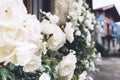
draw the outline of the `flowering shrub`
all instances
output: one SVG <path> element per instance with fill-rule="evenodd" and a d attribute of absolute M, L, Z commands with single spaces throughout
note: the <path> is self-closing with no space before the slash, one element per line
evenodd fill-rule
<path fill-rule="evenodd" d="M 44 17 L 39 22 L 37 19 L 34 15 L 28 14 L 26 9 L 24 5 L 23 4 L 22 0 L 5 0 L 1 2 L 0 3 L 0 13 L 1 11 L 0 18 L 0 44 L 1 42 L 0 49 L 0 80 L 53 80 L 81 80 L 81 75 L 83 75 L 82 79 L 86 79 L 87 75 L 87 71 L 90 70 L 94 71 L 95 69 L 94 62 L 92 62 L 92 59 L 95 58 L 95 54 L 94 43 L 91 37 L 92 37 L 92 32 L 93 34 L 95 24 L 96 24 L 94 15 L 90 12 L 90 10 L 85 2 L 86 1 L 79 0 L 74 2 L 67 17 L 68 21 L 63 25 L 61 26 L 57 25 L 58 21 L 59 21 L 59 17 L 50 13 L 45 13 L 47 12 L 40 11 Z M 16 12 L 18 11 L 19 13 Z"/>
<path fill-rule="evenodd" d="M 88 6 L 85 1 L 86 0 L 78 0 L 74 2 L 69 12 L 67 17 L 68 21 L 67 23 L 71 24 L 71 26 L 74 31 L 74 39 L 72 43 L 67 42 L 63 47 L 63 49 L 66 48 L 66 50 L 72 49 L 73 50 L 76 52 L 77 61 L 76 66 L 74 73 L 73 80 L 79 80 L 77 79 L 81 80 L 88 79 L 87 76 L 87 71 L 94 71 L 96 70 L 95 67 L 93 60 L 96 56 L 96 51 L 94 47 L 94 33 L 95 27 L 97 24 L 97 22 L 96 22 L 94 14 L 90 12 L 90 10 Z M 78 78 L 77 76 L 81 74 L 85 76 L 86 77 L 81 78 L 81 77 Z M 83 72 L 86 72 L 86 74 L 83 74 Z M 63 52 L 65 51 L 60 50 Z"/>

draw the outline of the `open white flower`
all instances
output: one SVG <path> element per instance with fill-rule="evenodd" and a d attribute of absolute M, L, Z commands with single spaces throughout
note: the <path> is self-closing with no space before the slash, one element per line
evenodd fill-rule
<path fill-rule="evenodd" d="M 73 36 L 74 30 L 72 27 L 72 23 L 69 22 L 68 24 L 67 22 L 64 30 L 66 35 L 67 40 L 71 43 L 72 43 L 74 39 L 74 34 Z"/>
<path fill-rule="evenodd" d="M 52 15 L 49 11 L 47 14 L 46 12 L 46 15 L 49 19 L 51 23 L 55 24 L 58 23 L 59 19 L 60 18 L 56 15 Z"/>
<path fill-rule="evenodd" d="M 76 66 L 75 65 L 77 61 L 76 56 L 72 53 L 69 54 L 63 58 L 63 60 L 56 66 L 56 70 L 57 76 L 58 76 L 60 80 L 71 80 L 72 77 Z"/>
<path fill-rule="evenodd" d="M 65 35 L 61 29 L 60 30 L 59 26 L 56 25 L 49 22 L 50 21 L 44 20 L 41 22 L 42 29 L 42 33 L 49 36 L 49 35 L 53 35 L 47 40 L 47 47 L 53 51 L 55 51 L 64 45 L 64 44 L 66 40 Z"/>
<path fill-rule="evenodd" d="M 23 24 L 23 28 L 22 28 L 24 32 L 24 40 L 30 42 L 31 42 L 37 45 L 38 47 L 39 48 L 40 48 L 42 43 L 41 38 L 41 28 L 40 23 L 37 19 L 35 15 L 29 15 L 31 14 L 27 15 L 25 20 Z"/>
<path fill-rule="evenodd" d="M 26 72 L 31 72 L 37 70 L 41 65 L 41 57 L 39 56 L 34 55 L 30 61 L 23 67 L 23 70 Z"/>
<path fill-rule="evenodd" d="M 41 25 L 41 32 L 45 34 L 52 34 L 55 30 L 54 26 L 56 26 L 56 25 L 49 22 L 49 21 L 45 19 L 41 22 L 40 27 Z"/>
<path fill-rule="evenodd" d="M 14 23 L 20 23 L 24 20 L 26 15 L 27 15 L 27 11 L 24 5 L 22 0 L 4 0 L 0 2 L 0 24 L 5 25 L 10 25 Z"/>
<path fill-rule="evenodd" d="M 41 40 L 40 39 L 41 35 L 39 34 L 41 33 L 40 24 L 38 20 L 36 19 L 37 18 L 31 15 L 29 15 L 24 18 L 26 18 L 24 22 L 20 23 L 12 24 L 8 25 L 0 24 L 0 44 L 1 42 L 0 49 L 0 62 L 5 61 L 14 63 L 16 65 L 21 65 L 23 66 L 29 62 L 33 54 L 37 52 L 40 47 Z M 24 60 L 26 61 L 21 61 Z"/>
<path fill-rule="evenodd" d="M 16 41 L 19 40 L 21 37 L 23 37 L 22 33 L 23 34 L 22 30 L 20 30 L 20 26 L 21 26 L 21 24 L 13 24 L 13 25 L 5 26 L 0 24 L 0 38 L 2 39 L 0 41 L 2 40 L 7 41 L 9 40 L 10 41 L 10 40 Z M 0 43 L 1 43 L 1 42 Z"/>
<path fill-rule="evenodd" d="M 39 78 L 39 80 L 50 80 L 51 79 L 49 75 L 46 73 L 42 73 L 42 74 Z"/>
<path fill-rule="evenodd" d="M 47 47 L 52 50 L 55 51 L 64 45 L 65 41 L 66 40 L 65 35 L 62 31 L 58 26 L 54 26 L 55 30 L 53 34 L 48 41 Z"/>
<path fill-rule="evenodd" d="M 24 42 L 20 43 L 16 43 L 16 41 L 14 44 L 9 42 L 6 42 L 6 44 L 5 42 L 3 46 L 0 46 L 0 57 L 1 61 L 5 61 L 14 63 L 15 65 L 19 65 L 23 66 L 29 62 L 33 56 L 37 48 L 35 44 L 34 46 L 34 44 L 25 42 L 24 44 Z"/>
<path fill-rule="evenodd" d="M 5 56 L 6 57 L 12 54 L 12 53 L 16 47 L 16 43 L 19 42 L 19 38 L 21 41 L 20 37 L 24 35 L 19 36 L 18 34 L 20 33 L 21 35 L 22 33 L 23 32 L 19 31 L 19 26 L 14 25 L 12 26 L 0 26 L 0 44 L 1 42 L 0 49 L 0 60 L 1 58 L 0 62 L 4 60 L 3 59 L 5 60 Z"/>
<path fill-rule="evenodd" d="M 27 42 L 23 43 L 19 43 L 15 45 L 17 45 L 16 48 L 15 47 L 11 53 L 10 52 L 6 53 L 10 55 L 8 56 L 5 57 L 5 61 L 14 63 L 15 65 L 19 65 L 23 66 L 27 64 L 31 59 L 36 51 L 37 47 L 37 46 L 31 43 L 25 43 Z M 7 49 L 6 50 L 7 52 Z"/>

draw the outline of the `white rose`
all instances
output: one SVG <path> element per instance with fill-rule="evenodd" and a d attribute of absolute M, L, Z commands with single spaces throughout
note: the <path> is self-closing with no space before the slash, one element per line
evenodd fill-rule
<path fill-rule="evenodd" d="M 39 49 L 38 44 L 40 47 L 40 37 L 39 39 L 40 35 L 40 32 L 39 23 L 34 20 L 36 19 L 30 20 L 33 18 L 31 16 L 31 19 L 29 19 L 28 24 L 26 19 L 26 21 L 25 28 L 22 23 L 7 25 L 6 26 L 1 24 L 0 25 L 0 44 L 1 42 L 0 49 L 1 49 L 0 54 L 0 62 L 4 61 L 5 60 L 9 62 L 11 62 L 15 64 L 16 65 L 25 65 L 27 63 L 27 59 L 24 64 L 21 60 L 22 59 L 18 59 L 22 57 L 22 56 L 27 57 L 28 53 L 30 51 L 26 51 L 33 48 L 34 49 L 36 50 Z M 26 54 L 22 54 L 22 53 L 26 53 Z M 33 51 L 32 53 L 34 53 L 34 50 Z M 31 37 L 28 36 L 31 35 Z M 18 53 L 22 52 L 21 53 L 21 54 Z M 24 46 L 23 48 L 21 47 Z M 29 57 L 31 56 L 28 56 L 28 58 Z M 31 26 L 30 24 L 31 22 Z M 26 50 L 24 50 L 25 48 Z M 18 56 L 19 54 L 19 58 Z M 25 56 L 23 55 L 27 55 Z M 28 59 L 29 62 L 29 58 Z M 23 50 L 20 50 L 21 49 Z M 36 54 L 36 51 L 35 52 Z M 32 57 L 32 54 L 31 55 Z"/>
<path fill-rule="evenodd" d="M 56 15 L 52 15 L 54 16 L 50 16 L 50 22 L 55 24 L 58 23 L 59 19 L 60 18 Z"/>
<path fill-rule="evenodd" d="M 10 53 L 11 52 L 6 53 L 10 55 L 4 58 L 7 59 L 5 61 L 14 63 L 15 65 L 19 65 L 23 66 L 27 64 L 31 59 L 36 51 L 37 47 L 37 46 L 31 43 L 25 43 L 27 42 L 23 43 L 18 43 L 15 49 L 12 49 L 14 50 Z M 7 52 L 7 49 L 6 50 Z"/>
<path fill-rule="evenodd" d="M 76 56 L 72 53 L 69 54 L 63 58 L 63 60 L 56 66 L 56 70 L 57 76 L 58 76 L 60 80 L 71 80 L 72 77 L 76 66 L 75 65 L 77 61 Z"/>
<path fill-rule="evenodd" d="M 42 74 L 39 78 L 39 80 L 50 80 L 51 79 L 49 75 L 46 73 L 42 73 Z"/>
<path fill-rule="evenodd" d="M 52 34 L 55 30 L 54 26 L 58 26 L 54 24 L 51 24 L 48 20 L 44 19 L 40 24 L 41 30 L 42 33 L 47 34 Z"/>
<path fill-rule="evenodd" d="M 2 26 L 1 24 L 0 29 L 0 44 L 1 42 L 0 49 L 1 49 L 0 52 L 0 62 L 4 60 L 3 59 L 5 60 L 5 56 L 6 57 L 12 54 L 12 53 L 16 47 L 16 43 L 20 41 L 18 40 L 22 40 L 20 39 L 20 35 L 17 34 L 22 34 L 22 31 L 19 30 L 19 25 L 20 25 L 19 23 L 17 27 L 17 25 L 7 26 Z M 24 36 L 22 35 L 21 35 L 22 37 Z"/>
<path fill-rule="evenodd" d="M 42 44 L 41 37 L 41 30 L 40 23 L 37 19 L 35 15 L 29 15 L 31 14 L 27 15 L 25 20 L 23 24 L 24 38 L 25 41 L 31 42 L 37 45 L 39 49 L 41 46 L 41 42 Z"/>
<path fill-rule="evenodd" d="M 54 25 L 55 30 L 53 34 L 50 38 L 49 40 L 48 38 L 48 42 L 47 47 L 52 50 L 55 51 L 64 45 L 64 44 L 66 40 L 65 35 L 60 28 L 56 26 L 56 28 Z"/>
<path fill-rule="evenodd" d="M 21 24 L 15 24 L 8 26 L 0 25 L 0 36 L 1 40 L 7 41 L 10 40 L 8 41 L 12 40 L 16 41 L 21 39 L 20 38 L 24 36 L 23 33 L 23 32 L 24 31 L 20 30 Z M 0 41 L 0 43 L 1 43 L 1 42 Z"/>
<path fill-rule="evenodd" d="M 67 22 L 64 30 L 66 35 L 67 40 L 71 43 L 72 43 L 74 39 L 74 34 L 73 36 L 74 30 L 72 27 L 72 23 L 69 22 L 68 24 Z"/>
<path fill-rule="evenodd" d="M 46 12 L 46 15 L 49 19 L 51 23 L 55 24 L 58 23 L 59 19 L 60 18 L 56 15 L 52 15 L 49 11 L 47 14 Z"/>
<path fill-rule="evenodd" d="M 10 25 L 14 23 L 16 23 L 14 24 L 18 23 L 22 22 L 25 18 L 26 14 L 27 16 L 27 11 L 24 5 L 22 0 L 3 0 L 5 1 L 1 1 L 0 4 L 0 24 L 4 25 L 7 26 L 5 25 Z"/>
<path fill-rule="evenodd" d="M 13 42 L 15 43 L 11 42 L 6 42 L 6 44 L 5 42 L 3 46 L 0 46 L 0 60 L 2 61 L 11 62 L 15 64 L 15 65 L 19 65 L 23 66 L 28 63 L 31 59 L 37 48 L 37 46 L 31 43 L 24 42 L 20 43 Z"/>
<path fill-rule="evenodd" d="M 55 51 L 64 45 L 64 44 L 66 40 L 65 35 L 61 29 L 59 28 L 60 27 L 55 24 L 53 24 L 46 20 L 44 20 L 41 22 L 42 30 L 43 35 L 49 35 L 47 36 L 52 35 L 47 41 L 47 47 L 52 50 Z"/>
<path fill-rule="evenodd" d="M 31 72 L 37 70 L 41 65 L 41 56 L 38 56 L 34 55 L 30 61 L 23 67 L 23 70 L 26 72 Z"/>

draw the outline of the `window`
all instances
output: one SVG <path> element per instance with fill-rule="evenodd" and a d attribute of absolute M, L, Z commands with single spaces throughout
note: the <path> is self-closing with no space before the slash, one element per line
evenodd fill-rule
<path fill-rule="evenodd" d="M 27 8 L 28 12 L 28 13 L 35 14 L 39 20 L 40 16 L 39 10 L 42 9 L 44 11 L 49 12 L 50 10 L 50 6 L 51 2 L 50 4 L 51 0 L 24 0 L 24 3 Z"/>

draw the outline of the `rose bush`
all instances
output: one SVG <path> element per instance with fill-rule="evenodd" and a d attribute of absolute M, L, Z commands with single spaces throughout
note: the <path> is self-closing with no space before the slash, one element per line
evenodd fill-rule
<path fill-rule="evenodd" d="M 86 79 L 88 78 L 87 71 L 91 70 L 95 70 L 94 62 L 91 60 L 96 57 L 96 51 L 94 47 L 94 42 L 93 38 L 91 38 L 94 31 L 94 27 L 96 24 L 94 15 L 90 12 L 90 10 L 88 6 L 84 0 L 78 0 L 74 2 L 68 14 L 67 19 L 68 21 L 66 22 L 61 26 L 57 24 L 59 22 L 59 18 L 57 15 L 53 15 L 49 12 L 47 13 L 41 10 L 40 11 L 43 16 L 45 16 L 40 20 L 42 21 L 37 20 L 36 16 L 29 14 L 27 14 L 27 11 L 24 5 L 22 0 L 5 0 L 1 2 L 0 3 L 0 45 L 0 79 L 3 80 L 77 80 Z"/>

